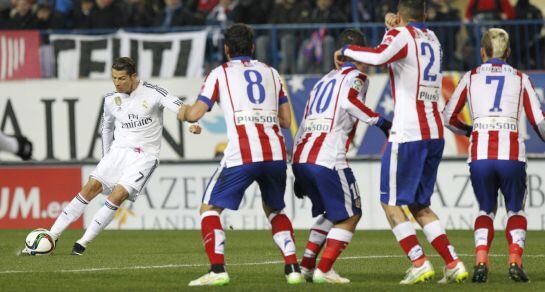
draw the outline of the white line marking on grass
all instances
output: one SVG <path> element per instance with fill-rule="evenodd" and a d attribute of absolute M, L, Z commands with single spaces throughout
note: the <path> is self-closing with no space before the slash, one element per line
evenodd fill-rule
<path fill-rule="evenodd" d="M 80 269 L 44 271 L 34 271 L 30 270 L 26 271 L 20 270 L 12 270 L 0 271 L 0 274 L 30 273 L 75 273 L 98 272 L 107 271 L 130 270 L 164 269 L 173 268 L 182 268 L 205 267 L 209 266 L 209 264 L 170 264 L 166 265 L 133 266 L 123 267 L 104 267 Z M 373 259 L 405 258 L 407 256 L 401 255 L 369 255 L 367 256 L 352 256 L 339 258 L 339 260 L 350 260 Z M 236 263 L 228 264 L 228 266 L 254 266 L 263 265 L 280 264 L 284 261 L 265 261 L 263 262 L 256 262 Z M 535 255 L 524 255 L 523 258 L 544 258 L 545 254 L 537 254 Z M 490 254 L 489 257 L 507 257 L 507 254 Z M 462 257 L 470 257 L 475 256 L 472 254 L 458 254 Z M 427 257 L 439 257 L 439 255 L 430 255 Z"/>

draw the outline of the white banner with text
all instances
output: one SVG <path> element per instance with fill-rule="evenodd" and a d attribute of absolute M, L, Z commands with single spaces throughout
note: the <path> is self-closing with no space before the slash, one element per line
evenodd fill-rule
<path fill-rule="evenodd" d="M 114 222 L 108 227 L 111 229 L 200 229 L 199 209 L 203 192 L 210 178 L 217 166 L 215 163 L 185 163 L 178 165 L 160 165 L 151 177 L 146 187 L 135 202 L 126 202 L 119 211 Z M 446 160 L 441 163 L 432 201 L 432 209 L 436 212 L 447 229 L 471 229 L 478 212 L 478 208 L 469 177 L 469 167 L 463 160 Z M 379 202 L 380 161 L 353 161 L 351 165 L 358 184 L 362 200 L 363 214 L 358 229 L 390 229 Z M 263 213 L 259 188 L 254 183 L 246 192 L 238 211 L 227 210 L 221 215 L 224 227 L 238 230 L 261 229 L 269 229 L 269 224 Z M 528 228 L 534 230 L 545 230 L 545 160 L 529 160 L 528 167 L 528 192 L 526 200 L 526 210 L 528 218 Z M 313 222 L 310 211 L 311 205 L 309 199 L 299 200 L 293 194 L 293 176 L 289 167 L 288 182 L 284 198 L 287 206 L 285 212 L 292 220 L 295 229 L 309 229 Z M 100 196 L 88 206 L 84 216 L 84 225 L 87 226 L 98 209 L 104 204 L 105 196 Z M 506 222 L 506 214 L 502 198 L 500 198 L 495 228 L 503 229 Z M 89 174 L 95 167 L 86 165 L 82 170 L 83 183 L 87 180 Z"/>

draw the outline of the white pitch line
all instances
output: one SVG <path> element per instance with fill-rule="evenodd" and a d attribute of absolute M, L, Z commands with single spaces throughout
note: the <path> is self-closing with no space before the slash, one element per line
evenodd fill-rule
<path fill-rule="evenodd" d="M 0 271 L 0 274 L 32 273 L 73 273 L 96 272 L 108 271 L 125 270 L 159 269 L 178 268 L 207 267 L 210 264 L 170 264 L 168 265 L 133 266 L 125 267 L 105 267 L 81 269 L 46 271 L 34 271 L 12 270 Z M 339 260 L 350 260 L 373 259 L 403 258 L 407 256 L 401 255 L 370 255 L 368 256 L 352 256 L 339 258 Z M 252 266 L 263 265 L 280 264 L 284 261 L 266 261 L 262 262 L 252 262 L 228 264 L 228 266 Z M 523 258 L 544 258 L 545 254 L 537 254 L 535 255 L 524 255 Z M 506 257 L 506 254 L 490 254 L 489 257 Z M 474 256 L 473 254 L 458 254 L 462 257 L 469 257 Z M 439 255 L 430 255 L 427 257 L 439 257 Z"/>

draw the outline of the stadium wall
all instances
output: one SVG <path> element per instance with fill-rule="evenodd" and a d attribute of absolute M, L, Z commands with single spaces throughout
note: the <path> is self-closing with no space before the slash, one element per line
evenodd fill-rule
<path fill-rule="evenodd" d="M 6 133 L 25 133 L 34 143 L 35 150 L 34 158 L 39 161 L 59 160 L 64 161 L 97 161 L 102 155 L 99 127 L 102 110 L 102 96 L 113 89 L 111 81 L 82 80 L 76 81 L 37 80 L 0 82 L 0 129 Z M 216 149 L 226 142 L 226 126 L 219 106 L 214 106 L 213 110 L 200 121 L 204 129 L 202 136 L 195 136 L 188 134 L 187 125 L 178 122 L 174 113 L 165 113 L 164 118 L 163 147 L 160 158 L 164 160 L 193 159 L 214 159 Z M 294 119 L 291 129 L 283 131 L 287 147 L 291 150 L 292 140 L 302 116 L 307 98 L 313 86 L 319 79 L 315 76 L 292 75 L 284 77 L 285 88 L 290 97 Z M 389 76 L 381 74 L 370 76 L 371 81 L 365 104 L 389 119 L 393 118 L 393 100 L 391 96 Z M 380 156 L 386 142 L 381 131 L 360 123 L 348 157 Z M 153 79 L 149 81 L 169 90 L 171 94 L 178 96 L 187 102 L 193 102 L 198 94 L 202 82 L 202 78 L 171 78 L 169 79 Z M 446 146 L 444 155 L 448 157 L 462 157 L 467 155 L 468 140 L 464 137 L 457 136 L 446 130 Z M 537 136 L 524 119 L 520 128 L 522 134 L 526 139 L 526 148 L 529 154 L 545 155 L 545 144 Z M 450 73 L 445 75 L 443 83 L 443 96 L 442 105 L 450 97 L 460 77 L 460 73 Z M 543 92 L 545 88 L 545 73 L 530 74 L 544 108 Z M 17 160 L 17 158 L 5 153 L 0 153 L 0 160 Z M 467 122 L 471 122 L 467 107 L 460 116 Z"/>
<path fill-rule="evenodd" d="M 200 229 L 198 210 L 203 192 L 214 170 L 218 165 L 217 161 L 196 161 L 192 162 L 162 163 L 151 177 L 147 186 L 142 192 L 136 202 L 125 202 L 118 212 L 109 229 L 143 229 L 147 230 L 168 229 Z M 95 168 L 93 164 L 67 166 L 24 166 L 0 167 L 0 229 L 9 229 L 49 227 L 64 207 L 80 189 L 81 184 L 87 181 L 89 173 Z M 466 162 L 460 159 L 445 159 L 440 166 L 432 206 L 448 229 L 471 229 L 478 210 L 469 178 L 469 170 Z M 376 159 L 358 159 L 351 162 L 351 166 L 357 179 L 363 212 L 363 216 L 358 229 L 389 229 L 379 201 L 380 161 Z M 528 228 L 532 230 L 545 230 L 545 158 L 532 158 L 528 164 L 528 190 L 526 202 L 526 210 L 528 217 Z M 266 229 L 270 227 L 262 211 L 259 188 L 255 183 L 247 191 L 238 212 L 227 211 L 222 215 L 225 228 L 240 230 Z M 296 229 L 307 229 L 314 223 L 310 213 L 310 200 L 298 200 L 293 194 L 293 176 L 290 169 L 285 197 L 286 206 L 285 212 L 291 218 Z M 98 196 L 89 206 L 80 220 L 71 228 L 82 228 L 87 226 L 98 209 L 104 204 L 105 196 Z M 507 216 L 500 199 L 496 224 L 497 228 L 504 228 Z"/>

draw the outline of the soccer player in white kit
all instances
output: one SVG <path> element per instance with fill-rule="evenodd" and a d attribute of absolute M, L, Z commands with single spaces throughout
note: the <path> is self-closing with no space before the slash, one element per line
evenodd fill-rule
<path fill-rule="evenodd" d="M 176 97 L 168 94 L 167 90 L 139 79 L 136 72 L 136 63 L 128 57 L 121 57 L 114 60 L 112 67 L 112 79 L 117 91 L 105 95 L 102 128 L 103 157 L 83 188 L 63 210 L 51 228 L 50 232 L 56 241 L 65 229 L 82 215 L 86 206 L 100 193 L 108 195 L 104 206 L 97 212 L 83 235 L 73 246 L 72 255 L 81 255 L 92 240 L 112 221 L 119 206 L 126 200 L 135 201 L 138 195 L 159 163 L 158 158 L 160 150 L 163 125 L 163 109 L 167 109 L 178 114 L 182 101 Z M 190 131 L 200 133 L 200 129 L 197 125 L 193 125 Z"/>
<path fill-rule="evenodd" d="M 526 181 L 526 160 L 524 139 L 519 130 L 523 110 L 540 139 L 545 140 L 545 118 L 538 98 L 529 77 L 506 63 L 510 53 L 509 36 L 503 29 L 491 28 L 483 35 L 480 50 L 483 64 L 465 74 L 459 83 L 444 111 L 446 126 L 454 132 L 470 137 L 469 156 L 468 161 L 470 166 L 471 180 L 479 206 L 479 214 L 475 221 L 474 230 L 476 261 L 472 282 L 486 282 L 488 277 L 488 254 L 494 235 L 493 221 L 497 210 L 498 190 L 503 194 L 508 217 L 505 232 L 509 247 L 509 277 L 516 282 L 527 282 L 528 278 L 522 268 L 522 255 L 525 243 L 527 221 L 524 211 L 524 203 L 527 192 Z M 458 115 L 468 102 L 474 126 L 469 126 L 459 120 Z"/>
<path fill-rule="evenodd" d="M 33 146 L 31 142 L 24 136 L 20 135 L 10 136 L 0 132 L 0 151 L 5 151 L 13 154 L 19 156 L 23 160 L 27 160 L 31 159 L 33 151 Z"/>
<path fill-rule="evenodd" d="M 387 148 L 382 158 L 381 181 L 381 202 L 396 239 L 412 263 L 412 267 L 408 269 L 405 277 L 399 284 L 414 284 L 430 280 L 435 276 L 435 272 L 417 239 L 415 229 L 403 210 L 401 205 L 407 205 L 414 218 L 422 228 L 427 239 L 445 261 L 444 276 L 439 282 L 444 283 L 466 281 L 468 274 L 463 264 L 456 254 L 437 216 L 429 207 L 444 146 L 442 121 L 438 106 L 438 102 L 441 97 L 442 76 L 441 67 L 442 56 L 440 44 L 436 36 L 423 22 L 426 16 L 425 0 L 399 0 L 397 16 L 392 13 L 386 14 L 386 24 L 389 29 L 385 35 L 380 45 L 375 48 L 347 46 L 336 53 L 336 57 L 345 56 L 369 65 L 389 65 L 392 95 L 394 99 L 394 115 Z"/>
<path fill-rule="evenodd" d="M 228 144 L 219 167 L 212 177 L 203 195 L 203 201 L 200 209 L 202 238 L 211 265 L 210 272 L 189 283 L 190 286 L 224 285 L 229 283 L 229 277 L 225 269 L 224 253 L 225 235 L 220 218 L 221 213 L 225 208 L 237 211 L 245 191 L 255 180 L 260 187 L 265 214 L 271 223 L 273 238 L 284 258 L 286 279 L 289 284 L 304 283 L 297 260 L 291 221 L 283 212 L 286 181 L 286 150 L 280 127 L 289 128 L 291 122 L 290 109 L 278 72 L 272 67 L 250 58 L 254 50 L 252 29 L 243 24 L 235 24 L 226 30 L 224 50 L 229 61 L 213 69 L 207 77 L 196 102 L 192 106 L 184 105 L 180 113 L 179 119 L 196 122 L 218 102 L 224 114 L 227 126 Z"/>
<path fill-rule="evenodd" d="M 333 264 L 350 242 L 361 216 L 361 200 L 355 178 L 348 164 L 346 154 L 357 127 L 359 121 L 380 127 L 387 135 L 392 124 L 364 105 L 369 82 L 367 76 L 363 73 L 365 66 L 346 57 L 343 64 L 339 69 L 331 71 L 318 81 L 311 92 L 299 130 L 295 139 L 294 153 L 292 157 L 292 167 L 295 178 L 294 189 L 298 197 L 308 196 L 312 202 L 312 215 L 319 218 L 311 229 L 309 238 L 301 264 L 301 270 L 306 279 L 315 283 L 348 284 L 350 280 L 339 275 L 332 268 Z M 363 33 L 355 29 L 347 29 L 339 36 L 339 47 L 349 44 L 365 46 Z M 325 248 L 316 268 L 316 258 L 325 243 Z"/>

